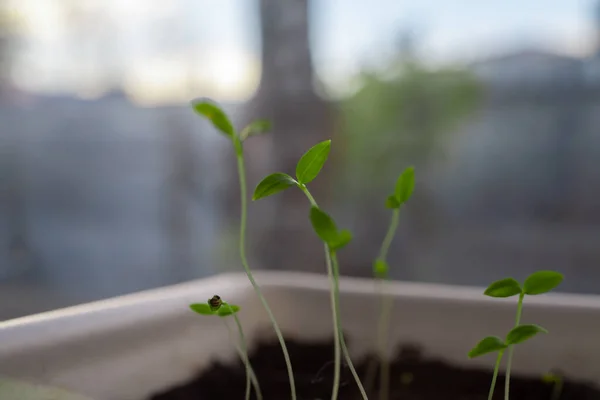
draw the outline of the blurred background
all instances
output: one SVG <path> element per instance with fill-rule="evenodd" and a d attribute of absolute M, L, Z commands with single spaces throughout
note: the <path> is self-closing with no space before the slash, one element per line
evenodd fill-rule
<path fill-rule="evenodd" d="M 246 148 L 250 190 L 267 173 L 278 171 L 293 173 L 296 161 L 313 144 L 332 137 L 332 155 L 322 175 L 310 186 L 319 203 L 356 237 L 340 255 L 342 274 L 368 277 L 391 215 L 383 205 L 400 172 L 409 165 L 416 166 L 417 190 L 402 214 L 400 230 L 389 257 L 394 279 L 480 286 L 507 275 L 520 279 L 536 269 L 558 269 L 567 275 L 562 291 L 600 294 L 600 71 L 600 0 L 456 0 L 445 4 L 435 0 L 373 0 L 365 3 L 340 0 L 169 0 L 0 0 L 0 320 L 190 280 L 226 271 L 241 271 L 237 250 L 239 192 L 232 145 L 190 110 L 189 99 L 210 96 L 222 104 L 238 127 L 258 117 L 273 120 L 274 132 L 248 141 Z M 249 247 L 253 269 L 324 271 L 323 251 L 308 222 L 308 203 L 297 190 L 250 204 Z"/>

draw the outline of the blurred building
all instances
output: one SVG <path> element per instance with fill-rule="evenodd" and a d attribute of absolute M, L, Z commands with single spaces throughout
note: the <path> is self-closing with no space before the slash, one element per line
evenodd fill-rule
<path fill-rule="evenodd" d="M 0 210 L 0 292 L 11 297 L 17 291 L 24 300 L 0 309 L 0 319 L 75 303 L 113 296 L 191 279 L 216 272 L 212 256 L 217 238 L 215 234 L 219 208 L 216 202 L 221 176 L 213 167 L 218 160 L 220 144 L 186 106 L 172 107 L 140 108 L 131 103 L 123 93 L 117 91 L 93 101 L 69 96 L 46 96 L 21 93 L 19 106 L 1 107 L 2 134 L 0 138 L 3 165 L 2 176 L 10 189 L 2 192 L 5 202 Z M 4 297 L 0 296 L 0 303 L 6 304 Z"/>
<path fill-rule="evenodd" d="M 510 274 L 520 277 L 535 269 L 558 269 L 568 275 L 563 290 L 600 292 L 595 283 L 600 276 L 600 168 L 596 167 L 600 154 L 600 41 L 598 49 L 590 57 L 578 58 L 533 49 L 511 53 L 474 63 L 471 68 L 487 86 L 487 98 L 484 106 L 452 145 L 452 163 L 439 173 L 436 184 L 440 206 L 444 208 L 447 219 L 437 237 L 427 248 L 416 249 L 413 261 L 415 278 L 465 284 L 485 284 L 489 279 Z M 597 34 L 600 39 L 600 17 Z"/>

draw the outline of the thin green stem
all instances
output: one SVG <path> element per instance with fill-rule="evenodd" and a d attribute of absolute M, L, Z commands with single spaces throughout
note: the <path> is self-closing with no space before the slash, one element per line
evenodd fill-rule
<path fill-rule="evenodd" d="M 393 298 L 385 293 L 383 293 L 382 306 L 378 327 L 379 331 L 379 359 L 381 367 L 380 376 L 380 385 L 379 400 L 389 400 L 390 375 L 390 367 L 389 360 L 387 356 L 389 329 L 393 305 Z M 388 280 L 383 280 L 381 285 L 386 285 Z"/>
<path fill-rule="evenodd" d="M 244 354 L 244 361 L 246 365 L 246 399 L 249 400 L 250 396 L 250 382 L 251 375 L 254 375 L 250 362 L 248 354 L 247 346 L 247 342 L 245 337 L 241 323 L 238 319 L 237 314 L 233 313 L 234 320 L 238 328 L 242 353 Z M 255 376 L 255 390 L 258 400 L 262 400 L 262 394 L 257 380 Z"/>
<path fill-rule="evenodd" d="M 503 355 L 503 351 L 499 351 L 498 356 L 496 361 L 492 379 L 490 388 L 488 396 L 488 400 L 492 400 L 498 375 L 501 362 Z"/>
<path fill-rule="evenodd" d="M 393 210 L 391 221 L 387 232 L 380 249 L 379 258 L 383 260 L 386 259 L 389 248 L 397 230 L 399 223 L 400 208 Z"/>
<path fill-rule="evenodd" d="M 302 191 L 307 197 L 309 201 L 311 204 L 311 206 L 318 207 L 318 205 L 314 198 L 305 185 L 301 185 L 299 186 Z"/>
<path fill-rule="evenodd" d="M 335 252 L 330 252 L 326 245 L 326 250 L 331 256 L 327 257 L 328 265 L 328 270 L 331 270 L 331 264 L 333 264 L 333 269 L 332 273 L 334 282 L 334 290 L 336 299 L 335 304 L 336 325 L 338 325 L 339 339 L 344 355 L 347 364 L 357 384 L 363 400 L 368 400 L 368 397 L 354 366 L 345 342 L 345 338 L 341 329 L 342 324 L 339 306 L 339 264 Z"/>
<path fill-rule="evenodd" d="M 292 366 L 288 351 L 281 331 L 277 323 L 272 311 L 254 278 L 249 266 L 246 255 L 245 244 L 245 237 L 247 218 L 247 194 L 246 176 L 243 152 L 239 151 L 237 155 L 238 172 L 240 185 L 241 207 L 240 240 L 240 244 L 239 249 L 241 261 L 248 278 L 267 313 L 271 321 L 281 346 L 285 361 L 289 380 L 292 400 L 296 400 L 296 394 L 295 383 Z"/>
<path fill-rule="evenodd" d="M 239 340 L 240 344 L 239 345 L 234 343 L 236 349 L 246 368 L 246 384 L 245 399 L 250 400 L 250 382 L 254 388 L 257 400 L 262 400 L 262 393 L 256 376 L 249 359 L 247 348 L 247 344 L 241 323 L 236 315 L 228 304 L 227 304 L 230 308 L 238 329 Z M 231 339 L 233 335 L 230 327 L 224 319 L 223 321 L 228 330 Z"/>
<path fill-rule="evenodd" d="M 381 368 L 380 373 L 380 377 L 379 400 L 389 400 L 390 371 L 389 361 L 387 357 L 388 341 L 390 321 L 393 305 L 393 298 L 385 293 L 385 286 L 389 278 L 387 270 L 385 274 L 382 278 L 381 287 L 382 302 L 378 324 L 378 356 Z M 393 239 L 398 228 L 399 222 L 400 208 L 393 210 L 391 221 L 381 246 L 378 259 L 386 261 L 387 255 Z"/>
<path fill-rule="evenodd" d="M 552 400 L 558 400 L 560 399 L 563 388 L 563 381 L 562 377 L 558 377 L 560 378 L 554 382 L 554 385 L 552 393 Z"/>
<path fill-rule="evenodd" d="M 334 332 L 334 376 L 332 394 L 331 398 L 333 400 L 337 399 L 340 381 L 341 357 L 341 345 L 343 337 L 339 315 L 339 308 L 337 298 L 337 293 L 339 289 L 330 257 L 330 252 L 328 246 L 324 245 L 326 256 L 326 260 L 328 277 L 331 283 L 330 296 L 331 305 L 334 322 L 333 324 Z"/>
<path fill-rule="evenodd" d="M 331 287 L 330 294 L 333 320 L 334 334 L 334 381 L 332 395 L 332 399 L 336 399 L 338 394 L 340 377 L 341 361 L 340 346 L 346 362 L 355 380 L 364 400 L 368 400 L 366 393 L 350 357 L 343 334 L 339 306 L 339 267 L 335 253 L 331 252 L 327 244 L 324 244 L 327 272 Z M 307 197 L 312 206 L 317 207 L 319 206 L 305 185 L 299 185 L 300 189 Z"/>
<path fill-rule="evenodd" d="M 333 400 L 337 399 L 340 384 L 341 356 L 340 326 L 337 314 L 336 281 L 334 275 L 332 265 L 330 258 L 330 252 L 328 247 L 325 243 L 324 247 L 326 258 L 327 272 L 330 283 L 330 300 L 333 319 L 334 339 L 334 372 L 333 385 L 331 399 Z M 298 186 L 307 197 L 312 206 L 318 207 L 317 203 L 304 184 Z"/>
<path fill-rule="evenodd" d="M 514 345 L 510 345 L 508 351 L 507 364 L 506 368 L 505 383 L 505 400 L 509 400 L 510 383 L 510 379 L 512 359 L 514 349 Z M 522 312 L 523 304 L 525 293 L 521 293 L 519 297 L 515 322 L 515 327 L 519 326 L 520 321 Z"/>

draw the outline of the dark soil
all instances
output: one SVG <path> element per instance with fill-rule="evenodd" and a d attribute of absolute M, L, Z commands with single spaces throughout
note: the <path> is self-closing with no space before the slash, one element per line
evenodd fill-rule
<path fill-rule="evenodd" d="M 391 369 L 391 379 L 390 400 L 487 400 L 492 371 L 461 368 L 436 360 L 424 359 L 417 348 L 407 346 L 402 348 Z M 288 340 L 288 348 L 294 369 L 298 400 L 328 400 L 331 395 L 333 371 L 333 343 L 300 343 Z M 233 366 L 216 363 L 191 381 L 153 396 L 150 400 L 243 400 L 245 391 L 245 369 L 241 362 Z M 284 361 L 278 343 L 260 344 L 255 353 L 251 355 L 251 363 L 257 375 L 265 400 L 290 400 L 289 384 Z M 542 381 L 541 377 L 536 379 L 512 376 L 510 400 L 553 400 L 553 385 Z M 600 400 L 600 391 L 589 384 L 573 381 L 566 377 L 559 400 Z M 350 371 L 344 367 L 342 371 L 342 383 L 339 400 L 357 400 L 361 398 Z M 503 399 L 504 378 L 499 376 L 494 399 Z M 356 367 L 364 383 L 368 360 L 363 360 Z M 377 399 L 377 392 L 368 389 L 370 399 Z"/>

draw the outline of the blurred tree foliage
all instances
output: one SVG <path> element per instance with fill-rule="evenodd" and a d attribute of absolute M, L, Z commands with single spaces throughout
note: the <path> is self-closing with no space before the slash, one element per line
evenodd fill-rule
<path fill-rule="evenodd" d="M 464 118 L 473 112 L 482 99 L 482 86 L 469 71 L 449 68 L 435 69 L 428 68 L 413 60 L 395 63 L 380 73 L 364 72 L 359 77 L 359 90 L 353 95 L 340 103 L 341 140 L 344 144 L 337 164 L 343 172 L 344 191 L 362 192 L 375 190 L 389 184 L 402 168 L 410 164 L 420 167 L 428 165 L 436 154 L 444 135 L 452 132 Z"/>

